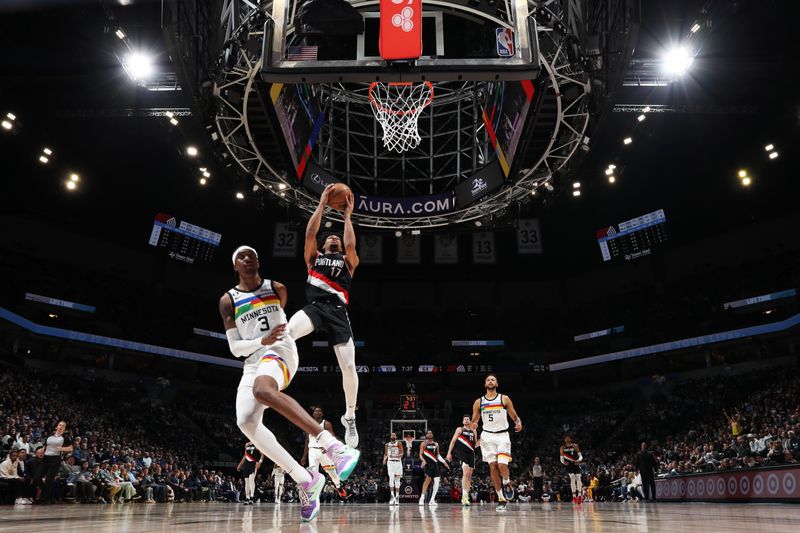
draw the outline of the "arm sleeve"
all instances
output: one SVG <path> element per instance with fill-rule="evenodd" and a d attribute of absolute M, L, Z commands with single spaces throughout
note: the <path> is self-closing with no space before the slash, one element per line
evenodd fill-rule
<path fill-rule="evenodd" d="M 248 340 L 242 340 L 237 329 L 231 328 L 226 331 L 226 335 L 231 353 L 238 358 L 243 358 L 248 356 L 263 346 L 260 339 Z"/>

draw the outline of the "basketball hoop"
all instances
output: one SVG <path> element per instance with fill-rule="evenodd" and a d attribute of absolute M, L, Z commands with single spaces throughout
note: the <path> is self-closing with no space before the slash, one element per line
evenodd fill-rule
<path fill-rule="evenodd" d="M 428 81 L 417 84 L 409 82 L 393 82 L 387 83 L 371 82 L 368 94 L 374 116 L 382 126 L 383 132 L 383 143 L 386 149 L 401 153 L 417 147 L 421 140 L 418 130 L 418 121 L 421 111 L 432 102 L 434 95 L 433 84 Z"/>

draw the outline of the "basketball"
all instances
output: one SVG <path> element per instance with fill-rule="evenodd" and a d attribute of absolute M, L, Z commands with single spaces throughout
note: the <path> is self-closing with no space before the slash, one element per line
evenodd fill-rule
<path fill-rule="evenodd" d="M 328 199 L 328 206 L 339 211 L 343 211 L 346 207 L 347 203 L 346 199 L 347 195 L 351 193 L 351 189 L 344 183 L 335 183 L 330 193 Z"/>

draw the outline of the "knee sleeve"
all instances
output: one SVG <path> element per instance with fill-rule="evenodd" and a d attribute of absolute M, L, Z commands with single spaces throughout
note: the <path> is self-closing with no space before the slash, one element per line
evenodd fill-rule
<path fill-rule="evenodd" d="M 295 340 L 299 339 L 314 331 L 314 325 L 310 318 L 305 312 L 301 310 L 294 314 L 290 319 L 287 326 L 288 334 Z"/>

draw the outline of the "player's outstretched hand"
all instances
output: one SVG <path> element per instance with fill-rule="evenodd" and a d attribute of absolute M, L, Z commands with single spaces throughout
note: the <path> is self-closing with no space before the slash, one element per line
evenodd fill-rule
<path fill-rule="evenodd" d="M 522 428 L 522 425 L 521 420 L 517 420 L 515 424 L 515 432 L 521 432 Z"/>
<path fill-rule="evenodd" d="M 345 201 L 346 199 L 346 204 L 344 212 L 344 217 L 350 217 L 354 209 L 354 196 L 352 192 L 349 192 L 346 196 Z"/>
<path fill-rule="evenodd" d="M 282 338 L 286 330 L 287 324 L 281 324 L 272 328 L 268 334 L 262 337 L 261 342 L 262 346 L 268 346 L 275 343 Z"/>
<path fill-rule="evenodd" d="M 321 194 L 319 204 L 322 206 L 326 206 L 328 203 L 329 196 L 332 191 L 334 186 L 333 184 L 328 184 L 325 188 Z"/>

